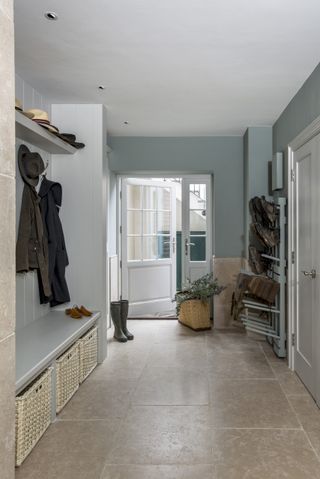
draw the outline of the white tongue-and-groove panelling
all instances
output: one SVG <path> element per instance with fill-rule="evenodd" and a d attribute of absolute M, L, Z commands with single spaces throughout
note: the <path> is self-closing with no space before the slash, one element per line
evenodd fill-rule
<path fill-rule="evenodd" d="M 37 272 L 31 272 L 27 273 L 18 273 L 16 279 L 16 331 L 24 326 L 48 313 L 49 305 L 40 305 L 38 287 Z M 32 108 L 37 108 L 48 111 L 50 118 L 51 105 L 47 99 L 33 88 L 20 77 L 17 74 L 15 78 L 16 96 L 22 103 L 24 110 Z M 16 157 L 16 237 L 18 234 L 18 230 L 21 207 L 21 202 L 24 183 L 21 178 Z M 50 180 L 51 174 L 51 156 L 50 154 L 35 147 L 31 144 L 25 142 L 18 138 L 16 139 L 16 152 L 22 143 L 27 145 L 30 151 L 37 151 L 41 156 L 44 162 L 49 162 L 49 166 L 47 172 L 47 176 Z"/>

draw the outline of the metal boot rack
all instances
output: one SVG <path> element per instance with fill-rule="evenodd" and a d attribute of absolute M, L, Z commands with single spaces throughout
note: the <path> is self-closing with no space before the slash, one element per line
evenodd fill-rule
<path fill-rule="evenodd" d="M 285 304 L 286 272 L 285 245 L 285 232 L 286 218 L 285 214 L 286 198 L 275 198 L 274 202 L 277 206 L 278 213 L 276 226 L 279 228 L 280 236 L 280 241 L 272 250 L 270 254 L 261 254 L 270 261 L 270 268 L 266 275 L 280 283 L 280 288 L 274 306 L 270 307 L 255 301 L 249 298 L 244 298 L 242 302 L 245 308 L 243 313 L 239 316 L 247 330 L 266 336 L 267 341 L 272 345 L 275 353 L 278 357 L 282 358 L 286 357 L 286 315 Z M 266 312 L 267 319 L 261 319 L 261 312 Z"/>

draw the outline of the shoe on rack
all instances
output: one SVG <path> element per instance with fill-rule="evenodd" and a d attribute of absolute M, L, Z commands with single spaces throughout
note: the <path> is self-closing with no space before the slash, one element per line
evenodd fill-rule
<path fill-rule="evenodd" d="M 270 227 L 274 227 L 276 223 L 277 213 L 277 208 L 275 204 L 266 200 L 264 196 L 263 195 L 260 199 L 261 211 L 263 216 Z"/>
<path fill-rule="evenodd" d="M 267 260 L 262 257 L 260 252 L 259 252 L 255 246 L 251 245 L 249 245 L 249 263 L 252 270 L 255 274 L 262 274 L 266 272 L 268 268 L 269 264 Z"/>
<path fill-rule="evenodd" d="M 251 230 L 259 241 L 261 245 L 265 246 L 263 247 L 271 248 L 277 245 L 280 241 L 280 237 L 279 230 L 277 229 L 270 229 L 263 226 L 258 223 L 255 223 L 250 225 Z"/>

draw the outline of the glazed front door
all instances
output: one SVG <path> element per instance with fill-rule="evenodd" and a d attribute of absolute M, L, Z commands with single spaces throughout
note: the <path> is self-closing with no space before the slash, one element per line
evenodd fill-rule
<path fill-rule="evenodd" d="M 186 284 L 199 278 L 211 270 L 212 219 L 211 182 L 211 177 L 208 175 L 204 176 L 190 176 L 182 178 L 182 283 Z"/>
<path fill-rule="evenodd" d="M 129 316 L 134 317 L 145 316 L 174 310 L 173 300 L 176 292 L 176 235 L 175 231 L 176 219 L 176 206 L 175 187 L 167 183 L 153 180 L 135 179 L 122 179 L 122 294 L 123 298 L 129 299 L 130 305 Z"/>

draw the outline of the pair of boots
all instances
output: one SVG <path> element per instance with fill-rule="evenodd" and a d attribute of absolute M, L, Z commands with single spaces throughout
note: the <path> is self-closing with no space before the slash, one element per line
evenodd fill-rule
<path fill-rule="evenodd" d="M 127 300 L 122 300 L 116 301 L 111 302 L 111 316 L 114 326 L 114 337 L 117 341 L 122 342 L 127 342 L 127 340 L 133 340 L 134 336 L 128 331 L 127 326 L 127 319 L 128 315 L 129 303 Z"/>

